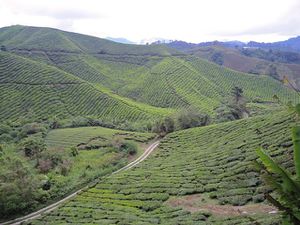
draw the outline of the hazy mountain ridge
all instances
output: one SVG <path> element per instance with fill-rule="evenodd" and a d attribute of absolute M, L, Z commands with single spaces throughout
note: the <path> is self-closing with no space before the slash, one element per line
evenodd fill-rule
<path fill-rule="evenodd" d="M 269 43 L 251 41 L 247 43 L 239 41 L 224 41 L 226 42 L 218 41 L 205 42 L 195 43 L 190 43 L 183 41 L 174 41 L 170 43 L 167 43 L 168 46 L 179 50 L 186 50 L 197 47 L 219 46 L 235 48 L 239 47 L 240 48 L 253 48 L 272 49 L 284 51 L 290 51 L 299 52 L 300 50 L 300 36 L 296 36 L 298 37 L 291 38 L 287 40 Z"/>

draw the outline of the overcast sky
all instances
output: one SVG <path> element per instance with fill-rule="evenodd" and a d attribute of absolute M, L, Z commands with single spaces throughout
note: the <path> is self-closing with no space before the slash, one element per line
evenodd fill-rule
<path fill-rule="evenodd" d="M 24 25 L 52 27 L 100 37 L 123 37 L 136 42 L 143 40 L 150 40 L 154 38 L 162 38 L 176 40 L 182 40 L 195 43 L 203 41 L 222 40 L 236 40 L 247 41 L 251 40 L 268 42 L 282 40 L 295 36 L 300 35 L 300 0 L 0 0 L 0 27 L 18 24 Z"/>

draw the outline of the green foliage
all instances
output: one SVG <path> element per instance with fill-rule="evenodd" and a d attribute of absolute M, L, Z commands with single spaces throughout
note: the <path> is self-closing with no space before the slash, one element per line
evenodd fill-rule
<path fill-rule="evenodd" d="M 35 175 L 30 167 L 26 161 L 13 153 L 16 150 L 11 146 L 6 146 L 4 149 L 4 154 L 0 158 L 0 214 L 1 218 L 7 217 L 27 211 L 27 212 L 34 208 L 34 206 L 47 195 L 40 189 L 40 181 Z"/>
<path fill-rule="evenodd" d="M 66 223 L 63 218 L 67 218 L 69 223 L 83 223 L 116 224 L 124 220 L 128 224 L 153 224 L 157 223 L 164 224 L 225 224 L 229 225 L 236 224 L 252 225 L 254 222 L 243 216 L 237 216 L 217 217 L 213 214 L 198 213 L 192 214 L 179 207 L 170 207 L 166 201 L 172 196 L 190 195 L 198 193 L 204 196 L 211 196 L 216 199 L 208 199 L 208 205 L 212 201 L 229 204 L 242 205 L 261 199 L 265 188 L 260 181 L 259 176 L 252 164 L 253 160 L 257 157 L 254 150 L 262 143 L 273 144 L 270 152 L 275 155 L 280 162 L 289 163 L 287 159 L 287 152 L 283 150 L 281 146 L 289 144 L 291 140 L 286 136 L 291 132 L 289 128 L 294 121 L 292 116 L 278 112 L 271 115 L 263 116 L 214 125 L 182 130 L 168 134 L 161 142 L 158 148 L 144 161 L 135 168 L 102 179 L 96 186 L 87 190 L 64 205 L 38 220 L 31 221 L 32 224 L 41 224 L 46 223 L 51 224 Z M 277 224 L 280 216 L 271 214 L 251 215 L 262 224 Z M 288 153 L 292 151 L 289 147 Z M 201 206 L 201 202 L 197 203 Z"/>
<path fill-rule="evenodd" d="M 232 88 L 231 96 L 232 98 L 227 105 L 223 105 L 217 108 L 216 111 L 216 121 L 218 122 L 222 122 L 235 120 L 244 118 L 249 116 L 249 112 L 246 106 L 246 101 L 243 95 L 243 89 L 238 87 L 233 87 L 235 88 Z"/>
<path fill-rule="evenodd" d="M 152 127 L 151 131 L 156 133 L 160 135 L 160 136 L 164 136 L 168 133 L 170 133 L 174 131 L 175 129 L 175 122 L 173 118 L 171 117 L 167 117 L 165 118 L 155 122 L 153 126 Z"/>
<path fill-rule="evenodd" d="M 22 137 L 26 137 L 30 135 L 35 134 L 40 132 L 45 134 L 46 133 L 46 129 L 44 125 L 34 122 L 36 123 L 25 124 L 21 129 L 20 134 Z"/>
<path fill-rule="evenodd" d="M 209 124 L 210 123 L 210 119 L 208 115 L 204 114 L 201 113 L 194 109 L 187 109 L 179 112 L 176 118 L 177 125 L 177 129 L 185 129 L 194 127 L 205 126 Z"/>
<path fill-rule="evenodd" d="M 119 149 L 121 151 L 127 153 L 125 154 L 133 155 L 137 153 L 138 149 L 138 147 L 136 143 L 132 141 L 124 141 L 121 145 Z"/>
<path fill-rule="evenodd" d="M 30 157 L 39 157 L 40 153 L 44 151 L 46 149 L 46 145 L 43 139 L 42 138 L 34 137 L 30 137 L 23 139 L 19 145 L 19 148 L 23 151 L 24 151 L 25 156 Z"/>
<path fill-rule="evenodd" d="M 294 161 L 296 173 L 298 182 L 300 182 L 300 127 L 298 126 L 294 127 L 293 126 L 292 133 L 292 137 L 294 148 Z"/>
<path fill-rule="evenodd" d="M 276 199 L 270 195 L 266 194 L 267 198 L 271 203 L 284 212 L 286 217 L 285 220 L 287 224 L 299 224 L 300 222 L 300 172 L 300 126 L 292 127 L 292 136 L 294 151 L 294 160 L 296 175 L 296 179 L 287 171 L 283 168 L 276 162 L 261 148 L 256 151 L 258 156 L 261 161 L 261 166 L 263 166 L 268 173 L 262 175 L 266 183 L 270 185 L 279 195 L 278 199 Z"/>
<path fill-rule="evenodd" d="M 51 130 L 46 136 L 45 140 L 47 147 L 52 148 L 68 148 L 78 146 L 80 149 L 80 146 L 89 146 L 95 149 L 103 147 L 107 147 L 111 145 L 112 141 L 119 137 L 121 141 L 122 139 L 131 140 L 138 142 L 146 142 L 154 138 L 155 134 L 151 133 L 147 133 L 133 132 L 123 131 L 101 127 L 82 127 L 78 128 L 67 128 Z"/>
<path fill-rule="evenodd" d="M 154 132 L 158 134 L 162 137 L 169 133 L 176 131 L 174 130 L 179 130 L 186 129 L 194 127 L 205 126 L 209 124 L 210 122 L 210 117 L 206 114 L 201 113 L 197 110 L 193 108 L 187 108 L 189 109 L 184 109 L 180 111 L 171 117 L 170 116 L 160 120 L 156 121 L 152 127 L 152 132 Z"/>

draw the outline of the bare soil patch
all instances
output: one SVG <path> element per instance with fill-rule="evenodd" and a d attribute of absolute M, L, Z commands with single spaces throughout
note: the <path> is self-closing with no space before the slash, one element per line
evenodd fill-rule
<path fill-rule="evenodd" d="M 220 205 L 212 201 L 206 201 L 206 198 L 205 198 L 199 194 L 195 194 L 177 198 L 172 198 L 167 201 L 166 204 L 172 207 L 181 207 L 186 210 L 192 212 L 197 212 L 202 211 L 209 212 L 216 216 L 234 216 L 245 215 L 266 214 L 270 214 L 277 213 L 277 209 L 274 207 L 266 204 L 260 203 L 255 204 L 255 203 L 242 206 Z"/>

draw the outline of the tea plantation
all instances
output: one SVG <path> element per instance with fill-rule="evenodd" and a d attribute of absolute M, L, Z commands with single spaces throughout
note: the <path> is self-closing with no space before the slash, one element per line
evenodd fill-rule
<path fill-rule="evenodd" d="M 262 204 L 266 204 L 263 197 L 263 193 L 266 188 L 262 183 L 252 161 L 256 158 L 255 150 L 259 145 L 264 145 L 275 159 L 290 170 L 294 170 L 291 163 L 291 152 L 290 127 L 294 120 L 292 116 L 285 113 L 278 113 L 271 116 L 265 116 L 247 119 L 199 128 L 195 128 L 177 132 L 171 134 L 161 141 L 159 148 L 147 160 L 130 170 L 103 179 L 94 187 L 82 193 L 78 196 L 52 212 L 34 220 L 29 224 L 65 224 L 72 223 L 95 224 L 205 224 L 253 224 L 252 218 L 263 224 L 272 224 L 278 220 L 278 215 L 262 214 L 231 216 L 224 217 L 200 211 L 191 213 L 179 207 L 173 208 L 165 202 L 172 196 L 183 196 L 199 193 L 217 201 L 217 205 L 243 205 L 254 202 L 258 207 Z"/>
<path fill-rule="evenodd" d="M 262 146 L 283 166 L 294 174 L 290 129 L 297 119 L 287 109 L 300 102 L 298 91 L 269 76 L 248 74 L 233 70 L 159 44 L 147 45 L 128 45 L 90 36 L 48 28 L 22 26 L 0 27 L 0 217 L 0 221 L 26 214 L 60 199 L 90 182 L 97 183 L 54 210 L 25 224 L 197 224 L 280 224 L 282 214 L 268 204 L 263 193 L 273 191 L 263 183 L 253 162 L 257 159 L 255 149 Z M 145 147 L 158 138 L 161 144 L 146 159 L 133 168 L 117 173 L 112 173 L 139 156 Z M 254 212 L 246 211 L 252 207 Z"/>

